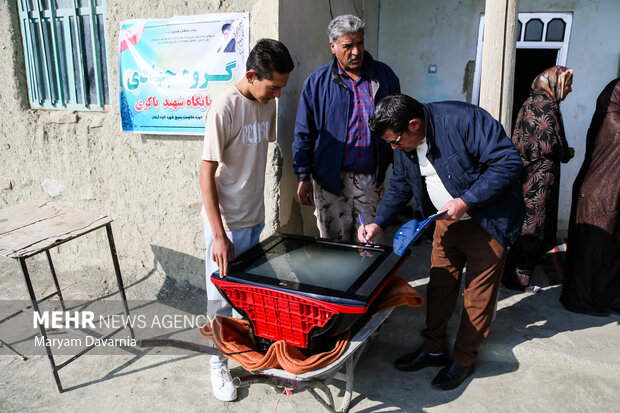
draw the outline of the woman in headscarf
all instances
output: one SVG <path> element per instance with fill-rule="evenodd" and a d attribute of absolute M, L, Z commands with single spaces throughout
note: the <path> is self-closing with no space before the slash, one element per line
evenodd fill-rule
<path fill-rule="evenodd" d="M 594 315 L 607 315 L 610 310 L 620 311 L 618 303 L 614 304 L 620 289 L 620 224 L 618 219 L 620 206 L 620 78 L 609 83 L 597 99 L 596 110 L 586 136 L 586 149 L 584 162 L 573 185 L 573 194 L 567 246 L 567 270 L 560 300 L 567 310 Z"/>
<path fill-rule="evenodd" d="M 506 287 L 519 290 L 538 291 L 538 288 L 531 285 L 532 274 L 536 265 L 545 253 L 555 245 L 556 237 L 560 178 L 560 162 L 566 163 L 574 156 L 574 150 L 567 143 L 560 108 L 560 104 L 572 90 L 573 70 L 559 65 L 548 69 L 536 77 L 531 86 L 530 95 L 519 111 L 512 137 L 512 141 L 521 155 L 524 166 L 524 175 L 523 193 L 526 206 L 526 215 L 520 236 L 509 252 L 503 282 Z"/>

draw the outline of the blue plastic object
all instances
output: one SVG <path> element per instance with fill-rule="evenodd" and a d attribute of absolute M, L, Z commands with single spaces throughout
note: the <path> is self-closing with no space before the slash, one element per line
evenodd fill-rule
<path fill-rule="evenodd" d="M 395 235 L 393 243 L 393 252 L 401 257 L 403 254 L 413 242 L 415 242 L 432 221 L 445 214 L 448 211 L 444 211 L 439 213 L 435 214 L 420 222 L 415 219 L 408 222 L 399 228 Z"/>

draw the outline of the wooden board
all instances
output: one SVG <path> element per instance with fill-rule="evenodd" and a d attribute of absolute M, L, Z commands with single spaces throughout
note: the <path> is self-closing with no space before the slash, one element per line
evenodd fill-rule
<path fill-rule="evenodd" d="M 108 216 L 67 207 L 59 203 L 42 201 L 35 201 L 22 204 L 0 210 L 0 255 L 11 258 L 27 257 L 98 228 L 112 221 Z"/>

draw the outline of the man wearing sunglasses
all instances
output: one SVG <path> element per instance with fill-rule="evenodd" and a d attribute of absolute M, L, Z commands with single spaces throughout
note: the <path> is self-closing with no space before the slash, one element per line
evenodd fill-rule
<path fill-rule="evenodd" d="M 375 221 L 357 232 L 361 242 L 369 242 L 397 217 L 398 212 L 413 196 L 424 218 L 435 212 L 424 207 L 429 199 L 436 210 L 447 212 L 436 222 L 431 259 L 430 280 L 428 285 L 426 327 L 422 332 L 424 340 L 420 349 L 395 361 L 396 368 L 402 371 L 414 371 L 431 366 L 444 366 L 432 381 L 433 387 L 443 390 L 457 388 L 473 371 L 479 348 L 489 332 L 506 257 L 506 250 L 516 239 L 519 234 L 524 214 L 521 186 L 522 160 L 500 123 L 479 107 L 459 102 L 444 102 L 423 104 L 406 95 L 392 95 L 380 100 L 369 122 L 371 131 L 389 143 L 394 151 L 394 171 L 388 188 L 378 207 Z M 464 300 L 460 324 L 452 354 L 448 358 L 446 328 L 457 303 L 463 275 L 465 279 Z"/>

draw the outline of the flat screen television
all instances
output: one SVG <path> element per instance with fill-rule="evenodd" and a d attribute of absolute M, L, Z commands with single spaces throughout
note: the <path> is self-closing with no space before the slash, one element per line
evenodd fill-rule
<path fill-rule="evenodd" d="M 283 340 L 302 348 L 310 347 L 312 339 L 321 335 L 335 336 L 350 328 L 357 319 L 366 313 L 378 294 L 408 255 L 399 256 L 393 253 L 391 247 L 341 242 L 287 234 L 275 234 L 239 256 L 229 264 L 228 276 L 219 278 L 219 270 L 210 275 L 214 284 L 237 311 L 250 321 L 255 335 L 266 340 Z"/>

